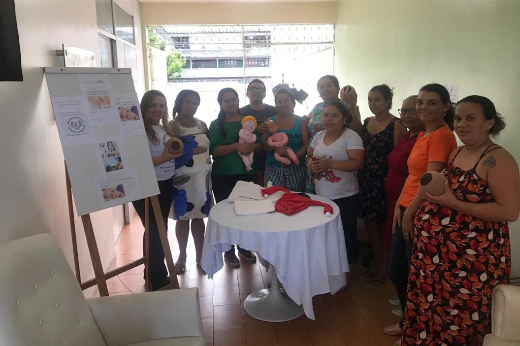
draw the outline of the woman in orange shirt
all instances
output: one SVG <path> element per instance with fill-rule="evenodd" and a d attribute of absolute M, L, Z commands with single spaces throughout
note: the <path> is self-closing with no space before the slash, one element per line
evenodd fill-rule
<path fill-rule="evenodd" d="M 390 277 L 395 287 L 400 300 L 402 310 L 405 311 L 406 293 L 412 246 L 410 235 L 413 228 L 413 219 L 416 212 L 423 200 L 421 195 L 417 193 L 419 189 L 419 177 L 427 171 L 441 171 L 446 167 L 450 153 L 457 145 L 453 129 L 454 110 L 451 103 L 449 93 L 444 86 L 437 84 L 429 84 L 421 88 L 416 103 L 416 109 L 419 116 L 425 125 L 425 131 L 420 133 L 408 159 L 408 166 L 409 174 L 395 208 L 393 226 L 393 235 L 389 267 Z M 402 331 L 402 321 L 400 323 L 384 328 L 383 333 L 391 335 L 400 335 Z M 401 345 L 399 340 L 395 345 Z"/>

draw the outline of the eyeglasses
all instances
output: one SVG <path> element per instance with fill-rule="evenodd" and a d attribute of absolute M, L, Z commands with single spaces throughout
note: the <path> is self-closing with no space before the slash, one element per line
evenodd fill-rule
<path fill-rule="evenodd" d="M 411 116 L 416 115 L 417 113 L 416 108 L 411 108 L 405 109 L 407 108 L 405 108 L 398 109 L 398 111 L 401 116 L 403 116 L 407 113 Z"/>
<path fill-rule="evenodd" d="M 247 90 L 253 92 L 265 92 L 266 90 L 265 88 L 261 88 L 260 86 L 260 88 L 256 87 L 251 87 Z"/>

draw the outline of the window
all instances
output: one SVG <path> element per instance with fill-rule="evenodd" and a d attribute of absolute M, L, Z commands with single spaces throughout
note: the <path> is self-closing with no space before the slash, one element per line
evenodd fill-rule
<path fill-rule="evenodd" d="M 271 43 L 271 35 L 268 33 L 264 33 L 262 34 L 249 34 L 245 36 L 244 37 L 244 44 L 258 44 L 264 43 L 267 45 L 261 45 L 264 46 L 269 46 L 266 44 Z"/>
<path fill-rule="evenodd" d="M 113 22 L 113 18 L 112 5 L 111 0 L 96 0 L 96 10 L 97 22 L 98 28 L 105 31 L 110 34 L 114 34 Z"/>
<path fill-rule="evenodd" d="M 115 36 L 132 44 L 135 44 L 134 25 L 133 20 L 133 16 L 126 12 L 125 10 L 115 3 L 114 2 L 115 25 Z"/>
<path fill-rule="evenodd" d="M 190 43 L 189 36 L 172 36 L 171 39 L 173 43 L 175 49 L 178 50 L 190 49 Z"/>
<path fill-rule="evenodd" d="M 113 57 L 112 52 L 112 44 L 111 40 L 107 37 L 103 35 L 98 35 L 98 41 L 101 67 L 114 67 Z"/>
<path fill-rule="evenodd" d="M 243 59 L 218 59 L 218 67 L 221 68 L 242 68 L 243 66 Z"/>
<path fill-rule="evenodd" d="M 270 65 L 270 59 L 268 58 L 247 58 L 246 61 L 246 67 L 269 67 Z"/>
<path fill-rule="evenodd" d="M 192 60 L 192 67 L 193 69 L 202 68 L 217 68 L 217 60 L 215 59 L 208 60 L 210 59 L 206 60 Z"/>

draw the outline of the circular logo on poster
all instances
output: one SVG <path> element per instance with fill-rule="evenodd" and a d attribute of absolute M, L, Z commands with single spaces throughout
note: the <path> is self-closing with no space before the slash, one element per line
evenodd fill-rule
<path fill-rule="evenodd" d="M 78 133 L 82 132 L 85 128 L 85 124 L 84 120 L 78 117 L 73 117 L 68 120 L 67 125 L 70 131 L 75 132 L 73 133 Z"/>

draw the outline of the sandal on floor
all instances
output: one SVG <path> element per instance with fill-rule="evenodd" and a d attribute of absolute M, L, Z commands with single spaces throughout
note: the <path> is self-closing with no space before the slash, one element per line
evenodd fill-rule
<path fill-rule="evenodd" d="M 392 336 L 401 336 L 403 331 L 400 325 L 400 323 L 397 323 L 392 325 L 384 327 L 382 330 L 384 334 Z"/>
<path fill-rule="evenodd" d="M 185 263 L 177 263 L 173 266 L 175 266 L 176 275 L 181 275 L 185 273 L 186 271 L 186 267 Z"/>
<path fill-rule="evenodd" d="M 378 288 L 382 286 L 386 283 L 386 281 L 382 281 L 373 279 L 371 281 L 367 283 L 367 287 L 374 289 Z"/>
<path fill-rule="evenodd" d="M 368 270 L 363 273 L 359 275 L 359 278 L 366 281 L 371 281 L 372 279 L 375 275 L 375 274 L 370 273 Z"/>

